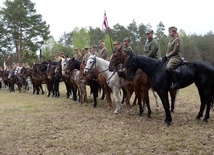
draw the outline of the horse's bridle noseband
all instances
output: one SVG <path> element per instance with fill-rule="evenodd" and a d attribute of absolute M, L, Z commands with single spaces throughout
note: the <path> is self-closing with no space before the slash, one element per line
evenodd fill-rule
<path fill-rule="evenodd" d="M 88 58 L 94 60 L 93 63 L 90 68 L 85 68 L 87 67 L 83 68 L 89 71 L 87 72 L 91 72 L 91 71 L 94 65 L 96 69 L 96 57 L 93 58 Z"/>

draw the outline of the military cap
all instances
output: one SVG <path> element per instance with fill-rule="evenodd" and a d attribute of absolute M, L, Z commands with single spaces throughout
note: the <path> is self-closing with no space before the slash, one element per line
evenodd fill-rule
<path fill-rule="evenodd" d="M 120 42 L 116 41 L 114 41 L 113 44 L 114 45 L 120 44 Z"/>
<path fill-rule="evenodd" d="M 64 55 L 64 53 L 62 52 L 60 52 L 59 55 Z"/>
<path fill-rule="evenodd" d="M 97 48 L 97 46 L 96 45 L 92 45 L 91 48 Z"/>
<path fill-rule="evenodd" d="M 177 32 L 177 28 L 173 26 L 171 26 L 170 28 L 169 26 L 169 31 Z"/>
<path fill-rule="evenodd" d="M 75 51 L 80 49 L 78 49 L 78 48 L 74 48 Z"/>
<path fill-rule="evenodd" d="M 98 45 L 103 42 L 105 42 L 103 40 L 99 40 L 98 43 Z"/>
<path fill-rule="evenodd" d="M 153 34 L 154 33 L 152 29 L 147 29 L 145 33 L 147 34 L 151 34 L 149 33 Z"/>
<path fill-rule="evenodd" d="M 123 42 L 127 41 L 130 42 L 131 41 L 130 38 L 126 37 L 123 39 Z"/>

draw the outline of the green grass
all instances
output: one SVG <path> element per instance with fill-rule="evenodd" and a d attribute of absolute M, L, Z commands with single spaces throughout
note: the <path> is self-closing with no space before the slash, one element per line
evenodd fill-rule
<path fill-rule="evenodd" d="M 135 115 L 128 115 L 124 106 L 122 113 L 117 115 L 113 114 L 115 106 L 110 110 L 108 110 L 108 104 L 104 101 L 98 99 L 98 106 L 96 109 L 92 108 L 92 98 L 89 98 L 91 103 L 89 106 L 81 105 L 65 97 L 65 89 L 64 84 L 60 84 L 60 90 L 61 94 L 60 98 L 45 97 L 47 95 L 35 95 L 27 93 L 20 93 L 16 92 L 10 93 L 7 91 L 0 91 L 0 154 L 13 155 L 17 154 L 24 155 L 36 155 L 41 154 L 45 155 L 78 154 L 87 154 L 91 155 L 100 154 L 105 154 L 109 155 L 116 154 L 121 155 L 125 154 L 160 155 L 210 155 L 214 154 L 214 118 L 213 111 L 211 111 L 211 118 L 208 123 L 201 121 L 197 121 L 195 118 L 198 112 L 200 105 L 198 94 L 194 84 L 184 89 L 180 90 L 176 100 L 175 111 L 172 115 L 173 120 L 171 126 L 167 127 L 164 123 L 165 114 L 162 105 L 159 111 L 155 110 L 154 98 L 150 93 L 150 97 L 152 112 L 152 119 L 147 119 L 146 114 L 141 117 L 137 116 L 138 106 L 134 107 Z"/>

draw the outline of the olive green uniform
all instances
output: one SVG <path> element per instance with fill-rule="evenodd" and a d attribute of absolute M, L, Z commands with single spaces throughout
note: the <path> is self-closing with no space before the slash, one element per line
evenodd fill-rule
<path fill-rule="evenodd" d="M 180 39 L 177 37 L 175 37 L 171 39 L 170 40 L 168 44 L 168 47 L 167 56 L 169 59 L 169 60 L 166 67 L 168 71 L 169 71 L 173 69 L 179 64 L 181 63 L 182 57 L 180 51 Z"/>
<path fill-rule="evenodd" d="M 124 46 L 123 44 L 122 48 L 122 52 L 123 51 L 125 52 L 129 55 L 133 53 L 132 47 L 131 49 L 131 46 Z"/>
<path fill-rule="evenodd" d="M 158 43 L 156 39 L 148 40 L 147 38 L 147 40 L 144 47 L 144 54 L 147 56 L 152 58 L 156 58 L 157 60 L 158 56 L 157 54 L 158 48 L 159 48 Z"/>
<path fill-rule="evenodd" d="M 104 59 L 105 61 L 107 59 L 108 53 L 108 49 L 105 47 L 104 46 L 101 50 L 100 48 L 97 54 L 97 56 Z"/>
<path fill-rule="evenodd" d="M 74 56 L 75 59 L 81 61 L 82 59 L 82 55 L 79 51 L 78 53 L 75 53 Z"/>

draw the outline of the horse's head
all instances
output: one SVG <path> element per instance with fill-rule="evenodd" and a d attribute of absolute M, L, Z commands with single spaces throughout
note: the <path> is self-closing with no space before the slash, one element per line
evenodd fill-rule
<path fill-rule="evenodd" d="M 109 71 L 112 71 L 116 70 L 117 66 L 121 63 L 122 63 L 121 58 L 121 51 L 119 50 L 115 50 L 117 51 L 114 51 L 111 57 L 109 65 Z"/>
<path fill-rule="evenodd" d="M 96 68 L 96 55 L 91 55 L 88 59 L 84 68 L 84 74 L 86 74 L 86 75 L 94 69 Z"/>
<path fill-rule="evenodd" d="M 62 74 L 65 74 L 65 71 L 67 67 L 68 63 L 68 60 L 69 62 L 70 58 L 65 58 L 67 57 L 63 58 L 62 57 L 61 64 Z"/>
<path fill-rule="evenodd" d="M 116 70 L 116 69 L 119 65 L 124 63 L 125 59 L 128 55 L 126 52 L 122 51 L 122 45 L 120 49 L 114 51 L 111 57 L 109 66 L 109 70 L 112 71 Z"/>
<path fill-rule="evenodd" d="M 124 63 L 124 66 L 126 70 L 126 79 L 130 81 L 134 76 L 137 70 L 138 69 L 136 65 L 137 61 L 136 57 L 133 55 L 131 55 L 127 57 Z"/>
<path fill-rule="evenodd" d="M 66 73 L 68 73 L 74 70 L 75 68 L 75 57 L 72 58 L 68 61 L 66 69 L 65 68 Z"/>

